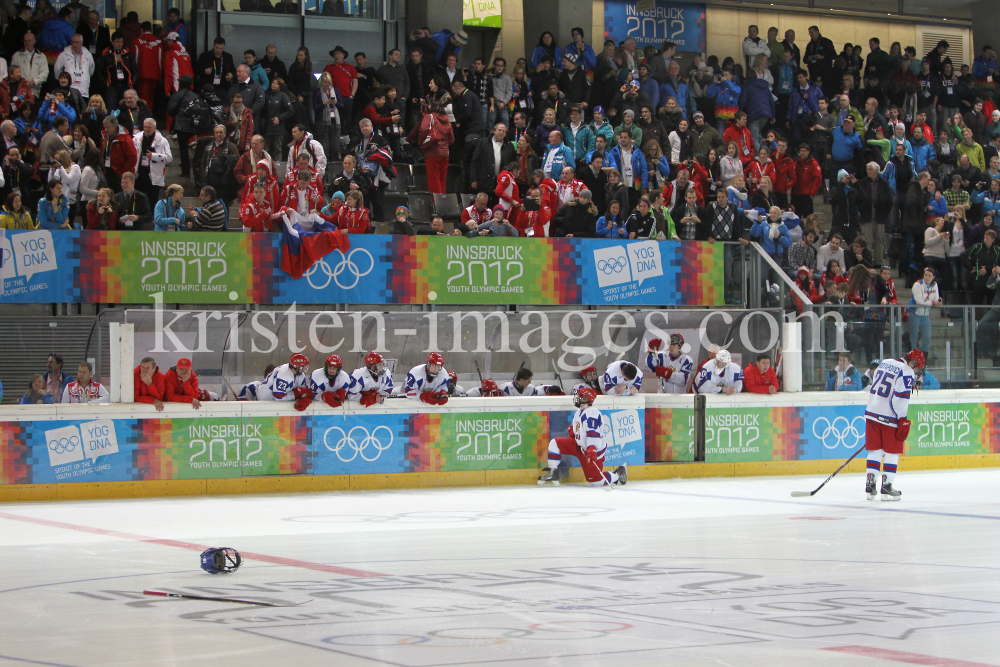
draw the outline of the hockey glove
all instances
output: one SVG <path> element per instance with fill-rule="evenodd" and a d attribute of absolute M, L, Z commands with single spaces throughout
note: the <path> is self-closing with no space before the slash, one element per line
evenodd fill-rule
<path fill-rule="evenodd" d="M 299 411 L 303 411 L 312 404 L 312 398 L 308 396 L 304 396 L 297 399 L 294 404 L 294 408 Z"/>
<path fill-rule="evenodd" d="M 342 400 L 338 399 L 334 393 L 329 391 L 321 393 L 321 399 L 331 407 L 334 408 L 340 407 L 342 404 Z"/>
<path fill-rule="evenodd" d="M 659 350 L 662 346 L 663 343 L 661 339 L 657 338 L 649 340 L 648 346 L 649 350 L 654 352 Z"/>
<path fill-rule="evenodd" d="M 896 440 L 901 442 L 905 441 L 910 431 L 912 421 L 906 418 L 902 418 L 897 421 L 898 425 L 895 434 Z"/>
<path fill-rule="evenodd" d="M 207 390 L 201 389 L 197 397 L 199 401 L 211 401 L 211 397 Z"/>
<path fill-rule="evenodd" d="M 378 402 L 378 396 L 377 391 L 373 390 L 361 392 L 360 404 L 364 407 L 370 407 Z"/>
<path fill-rule="evenodd" d="M 575 439 L 576 435 L 572 424 L 568 426 L 567 430 L 569 437 Z"/>
<path fill-rule="evenodd" d="M 340 388 L 333 393 L 336 398 L 342 403 L 347 400 L 347 393 L 344 388 Z"/>
<path fill-rule="evenodd" d="M 306 387 L 296 387 L 293 391 L 294 397 L 297 399 L 308 398 L 311 400 L 313 397 L 313 392 Z"/>
<path fill-rule="evenodd" d="M 434 394 L 434 404 L 439 406 L 446 405 L 449 398 L 447 393 L 443 393 Z"/>
<path fill-rule="evenodd" d="M 419 399 L 422 402 L 431 405 L 436 405 L 435 394 L 429 391 L 425 391 L 420 394 Z"/>
<path fill-rule="evenodd" d="M 654 371 L 657 377 L 665 380 L 669 380 L 673 372 L 673 369 L 668 367 L 662 366 L 657 366 Z"/>
<path fill-rule="evenodd" d="M 587 457 L 596 464 L 598 460 L 597 451 L 595 446 L 592 445 L 587 447 L 584 453 Z"/>

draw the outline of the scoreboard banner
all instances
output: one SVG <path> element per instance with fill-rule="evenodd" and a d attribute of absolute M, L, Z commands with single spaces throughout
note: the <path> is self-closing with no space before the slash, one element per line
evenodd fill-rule
<path fill-rule="evenodd" d="M 366 304 L 723 306 L 723 245 L 702 242 L 606 241 L 594 239 L 527 239 L 370 235 L 350 235 L 351 248 L 345 253 L 337 250 L 317 260 L 298 280 L 280 270 L 281 236 L 272 234 L 62 231 L 10 231 L 0 241 L 2 289 L 0 303 L 33 303 L 216 304 Z"/>
<path fill-rule="evenodd" d="M 604 0 L 604 13 L 605 40 L 612 39 L 616 45 L 629 37 L 635 38 L 637 50 L 641 51 L 645 46 L 652 45 L 659 49 L 663 41 L 675 42 L 678 52 L 705 53 L 705 4 L 662 1 L 648 2 L 629 0 Z"/>

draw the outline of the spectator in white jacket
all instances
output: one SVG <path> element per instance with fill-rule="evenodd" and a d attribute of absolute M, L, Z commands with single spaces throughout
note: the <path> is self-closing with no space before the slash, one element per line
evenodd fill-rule
<path fill-rule="evenodd" d="M 841 247 L 843 239 L 840 234 L 834 233 L 827 244 L 821 246 L 817 254 L 816 265 L 816 271 L 818 275 L 826 272 L 828 263 L 832 259 L 836 259 L 841 267 L 846 266 L 844 249 Z"/>
<path fill-rule="evenodd" d="M 158 132 L 155 119 L 148 118 L 143 121 L 143 130 L 132 138 L 137 154 L 137 161 L 133 171 L 136 175 L 136 189 L 144 193 L 153 205 L 159 201 L 160 188 L 164 186 L 165 182 L 164 178 L 166 167 L 172 160 L 172 154 L 167 140 Z"/>
<path fill-rule="evenodd" d="M 83 36 L 79 34 L 74 34 L 70 43 L 58 56 L 54 65 L 54 74 L 57 79 L 62 72 L 67 72 L 71 79 L 71 88 L 79 92 L 82 99 L 88 99 L 90 95 L 90 82 L 95 70 L 95 62 L 89 50 L 83 48 Z"/>
<path fill-rule="evenodd" d="M 13 55 L 10 62 L 11 67 L 19 65 L 23 77 L 32 83 L 31 88 L 33 94 L 37 99 L 42 86 L 48 77 L 49 72 L 47 57 L 40 51 L 35 49 L 35 35 L 28 31 L 23 38 L 24 48 Z"/>
<path fill-rule="evenodd" d="M 748 35 L 744 39 L 742 45 L 742 49 L 745 59 L 745 65 L 744 72 L 749 72 L 753 67 L 753 63 L 754 59 L 757 55 L 762 54 L 769 58 L 771 52 L 766 40 L 758 36 L 759 30 L 756 25 L 750 25 L 748 29 Z"/>
<path fill-rule="evenodd" d="M 80 167 L 72 161 L 68 150 L 64 149 L 56 152 L 54 158 L 60 165 L 49 169 L 49 181 L 60 181 L 63 186 L 63 192 L 71 209 L 71 219 L 75 211 L 75 206 L 78 200 L 80 182 L 82 173 Z"/>
<path fill-rule="evenodd" d="M 943 306 L 935 273 L 932 268 L 926 267 L 923 273 L 923 280 L 916 282 L 912 288 L 912 298 L 915 305 L 909 317 L 910 339 L 910 348 L 923 350 L 926 356 L 930 352 L 931 338 L 930 313 L 932 306 Z"/>

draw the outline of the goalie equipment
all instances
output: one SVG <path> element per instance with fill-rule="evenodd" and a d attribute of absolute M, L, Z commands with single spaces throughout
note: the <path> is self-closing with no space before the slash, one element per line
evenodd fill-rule
<path fill-rule="evenodd" d="M 303 373 L 308 371 L 310 360 L 303 354 L 298 353 L 291 355 L 289 366 L 297 373 Z"/>
<path fill-rule="evenodd" d="M 365 361 L 366 369 L 375 377 L 381 377 L 384 373 L 384 359 L 380 354 L 373 352 L 366 354 Z"/>
<path fill-rule="evenodd" d="M 651 351 L 657 351 L 661 348 L 663 343 L 662 339 L 655 338 L 648 341 L 648 349 Z"/>
<path fill-rule="evenodd" d="M 583 403 L 591 405 L 596 401 L 597 395 L 596 391 L 589 387 L 582 387 L 575 392 L 573 401 L 575 407 L 580 408 Z"/>
<path fill-rule="evenodd" d="M 343 367 L 343 363 L 341 357 L 336 354 L 331 354 L 325 359 L 325 363 L 326 367 L 333 366 L 337 367 L 338 371 Z M 333 374 L 336 375 L 336 373 Z"/>
<path fill-rule="evenodd" d="M 907 353 L 905 358 L 907 362 L 915 362 L 918 369 L 923 369 L 925 366 L 925 355 L 920 349 L 914 349 Z"/>
<path fill-rule="evenodd" d="M 724 373 L 726 369 L 731 361 L 731 354 L 726 350 L 719 350 L 716 354 L 715 358 L 716 362 L 716 373 Z"/>
<path fill-rule="evenodd" d="M 657 377 L 666 380 L 670 378 L 673 372 L 673 368 L 662 366 L 657 366 L 654 371 Z"/>
<path fill-rule="evenodd" d="M 201 553 L 201 567 L 210 574 L 231 573 L 236 571 L 240 566 L 242 562 L 242 558 L 236 550 L 231 548 L 210 548 Z"/>
<path fill-rule="evenodd" d="M 682 348 L 684 344 L 684 340 L 683 336 L 679 333 L 675 333 L 670 335 L 670 343 L 669 341 L 670 346 L 676 345 L 680 348 Z"/>

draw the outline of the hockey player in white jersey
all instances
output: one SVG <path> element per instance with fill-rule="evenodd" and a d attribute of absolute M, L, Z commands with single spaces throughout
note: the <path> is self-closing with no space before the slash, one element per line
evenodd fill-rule
<path fill-rule="evenodd" d="M 258 400 L 258 392 L 263 380 L 256 380 L 245 384 L 239 391 L 236 397 L 237 401 L 254 401 Z M 275 368 L 274 364 L 269 364 L 265 367 L 263 375 L 265 379 Z"/>
<path fill-rule="evenodd" d="M 699 372 L 693 385 L 695 393 L 704 394 L 714 394 L 723 393 L 729 395 L 742 392 L 743 382 L 743 372 L 739 365 L 731 361 L 731 354 L 726 350 L 720 350 L 716 353 L 714 361 L 710 361 L 703 366 Z"/>
<path fill-rule="evenodd" d="M 447 372 L 449 379 L 448 393 L 450 397 L 465 397 L 467 394 L 465 388 L 459 385 L 458 384 L 458 377 L 456 372 L 449 370 Z"/>
<path fill-rule="evenodd" d="M 468 391 L 466 395 L 468 397 L 503 397 L 504 395 L 499 389 L 499 387 L 493 379 L 489 378 L 482 380 L 480 387 L 473 388 Z"/>
<path fill-rule="evenodd" d="M 365 356 L 365 367 L 356 369 L 351 375 L 351 382 L 348 389 L 348 400 L 358 402 L 364 407 L 383 403 L 386 397 L 392 393 L 393 387 L 391 375 L 385 371 L 385 365 L 383 357 L 379 353 L 371 352 Z"/>
<path fill-rule="evenodd" d="M 581 371 L 581 375 L 583 382 L 576 385 L 573 389 L 573 393 L 584 387 L 590 387 L 599 395 L 603 395 L 604 391 L 598 375 L 597 369 L 593 366 L 586 366 Z"/>
<path fill-rule="evenodd" d="M 538 388 L 531 384 L 533 374 L 531 370 L 527 368 L 522 368 L 517 371 L 513 380 L 500 386 L 500 390 L 504 395 L 517 397 L 526 396 L 535 396 L 539 395 Z"/>
<path fill-rule="evenodd" d="M 904 451 L 904 445 L 912 423 L 906 416 L 915 380 L 914 369 L 924 368 L 925 358 L 923 352 L 915 348 L 907 354 L 905 360 L 891 359 L 884 360 L 875 371 L 868 389 L 869 395 L 865 414 L 866 422 L 865 445 L 868 452 L 866 484 L 867 499 L 872 500 L 876 497 L 876 481 L 881 471 L 881 500 L 886 501 L 899 501 L 902 493 L 892 487 L 896 475 L 899 457 Z"/>
<path fill-rule="evenodd" d="M 694 369 L 694 365 L 692 359 L 681 351 L 684 344 L 684 338 L 678 332 L 670 335 L 668 351 L 661 351 L 663 341 L 657 338 L 649 341 L 646 359 L 647 368 L 655 374 L 659 381 L 659 393 L 674 394 L 684 394 L 689 376 Z"/>
<path fill-rule="evenodd" d="M 610 363 L 603 377 L 604 394 L 633 395 L 638 393 L 641 388 L 643 374 L 636 366 L 626 361 L 619 361 Z"/>
<path fill-rule="evenodd" d="M 428 353 L 427 363 L 413 367 L 408 373 L 405 382 L 405 391 L 407 398 L 431 405 L 445 405 L 448 401 L 450 380 L 448 373 L 444 368 L 444 360 L 442 354 L 435 352 Z"/>
<path fill-rule="evenodd" d="M 309 377 L 309 359 L 301 353 L 296 353 L 291 356 L 289 363 L 274 368 L 261 383 L 257 390 L 257 401 L 295 401 L 296 410 L 303 410 L 311 404 L 312 398 L 312 393 L 308 387 Z"/>
<path fill-rule="evenodd" d="M 627 470 L 625 466 L 620 466 L 613 472 L 603 472 L 603 466 L 607 444 L 603 436 L 605 428 L 604 417 L 600 411 L 592 406 L 598 395 L 592 388 L 584 387 L 574 393 L 574 406 L 578 408 L 574 414 L 569 429 L 569 437 L 551 438 L 548 447 L 548 466 L 537 482 L 541 485 L 548 483 L 558 485 L 559 474 L 558 469 L 563 455 L 576 456 L 579 460 L 587 482 L 592 486 L 624 485 L 627 480 Z"/>
<path fill-rule="evenodd" d="M 342 370 L 343 363 L 341 357 L 336 354 L 331 354 L 326 358 L 324 367 L 314 371 L 310 377 L 309 387 L 312 392 L 314 401 L 323 401 L 333 408 L 340 407 L 347 399 L 347 391 L 351 381 L 350 376 Z"/>

